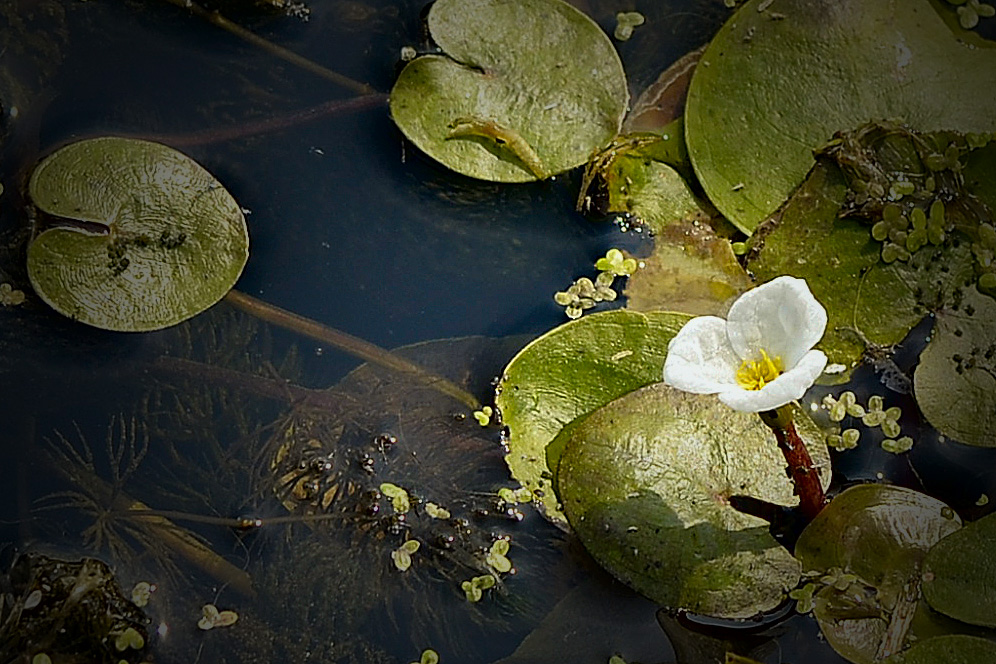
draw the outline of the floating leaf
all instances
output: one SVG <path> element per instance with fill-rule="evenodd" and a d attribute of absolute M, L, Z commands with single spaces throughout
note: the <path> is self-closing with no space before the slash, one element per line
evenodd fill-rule
<path fill-rule="evenodd" d="M 989 447 L 996 447 L 996 301 L 979 293 L 973 285 L 964 290 L 964 299 L 957 310 L 948 309 L 937 312 L 933 338 L 921 355 L 914 377 L 914 385 L 917 402 L 928 421 L 945 435 L 965 444 Z"/>
<path fill-rule="evenodd" d="M 675 159 L 674 148 L 670 147 L 672 140 L 680 140 L 680 136 L 665 139 L 655 134 L 639 134 L 617 138 L 599 171 L 608 192 L 608 212 L 631 214 L 656 233 L 675 222 L 697 220 L 708 221 L 711 215 L 704 210 L 706 206 L 690 189 L 680 174 L 666 161 Z"/>
<path fill-rule="evenodd" d="M 28 182 L 31 199 L 44 214 L 56 217 L 59 224 L 41 232 L 28 247 L 28 270 L 31 283 L 41 298 L 62 314 L 100 328 L 122 331 L 145 331 L 167 327 L 198 314 L 218 301 L 235 284 L 248 258 L 248 237 L 243 213 L 236 202 L 214 177 L 190 158 L 161 144 L 106 136 L 70 144 L 41 161 Z"/>
<path fill-rule="evenodd" d="M 128 627 L 115 638 L 115 649 L 120 652 L 130 649 L 140 650 L 145 647 L 145 639 L 137 630 L 132 627 Z"/>
<path fill-rule="evenodd" d="M 686 141 L 695 170 L 710 200 L 730 221 L 749 234 L 784 202 L 813 166 L 812 150 L 827 141 L 833 132 L 876 119 L 898 117 L 911 127 L 926 130 L 941 128 L 980 132 L 996 130 L 996 117 L 989 104 L 979 103 L 977 92 L 982 81 L 996 80 L 996 59 L 991 48 L 967 49 L 951 31 L 928 0 L 907 0 L 900 4 L 883 0 L 842 0 L 831 5 L 807 0 L 780 0 L 776 8 L 785 20 L 774 20 L 756 8 L 767 0 L 752 0 L 745 3 L 713 39 L 697 66 L 689 89 L 686 110 Z"/>
<path fill-rule="evenodd" d="M 732 508 L 729 498 L 741 495 L 780 505 L 796 505 L 798 500 L 786 475 L 784 459 L 770 430 L 755 415 L 731 410 L 710 395 L 692 395 L 658 383 L 619 398 L 564 430 L 560 437 L 566 438 L 557 472 L 557 487 L 569 522 L 593 557 L 619 579 L 665 607 L 730 618 L 745 618 L 776 607 L 799 579 L 799 563 L 770 535 L 768 522 Z M 818 468 L 829 468 L 829 460 L 819 432 L 800 415 L 796 421 Z"/>
<path fill-rule="evenodd" d="M 951 201 L 946 217 L 952 231 L 941 245 L 928 244 L 906 259 L 886 264 L 881 243 L 873 239 L 874 224 L 885 222 L 894 232 L 908 221 L 898 206 L 854 189 L 861 180 L 852 172 L 845 173 L 841 166 L 821 159 L 778 217 L 761 226 L 747 267 L 763 281 L 785 273 L 804 278 L 828 312 L 827 332 L 820 345 L 832 362 L 851 369 L 867 350 L 873 354 L 900 342 L 926 314 L 956 308 L 979 267 L 970 246 L 986 212 L 984 207 L 968 200 L 955 175 L 949 172 L 938 178 L 935 193 L 917 189 L 921 205 L 938 194 Z M 872 175 L 900 170 L 923 175 L 924 167 L 917 151 L 932 144 L 948 144 L 949 134 L 913 134 L 899 127 L 872 125 L 838 136 L 837 145 L 851 148 L 833 153 L 839 164 L 855 163 L 853 157 L 862 155 L 855 170 Z M 838 382 L 848 379 L 849 370 L 837 375 Z M 843 209 L 854 214 L 840 215 Z"/>
<path fill-rule="evenodd" d="M 656 233 L 653 254 L 644 261 L 645 265 L 630 277 L 624 293 L 628 299 L 627 307 L 636 311 L 665 310 L 680 311 L 697 315 L 724 315 L 735 298 L 752 286 L 751 278 L 740 265 L 727 240 L 717 237 L 709 225 L 693 222 L 671 223 Z"/>
<path fill-rule="evenodd" d="M 896 640 L 894 653 L 908 638 L 934 633 L 944 628 L 919 599 L 918 587 L 922 562 L 931 547 L 961 526 L 961 521 L 950 507 L 926 495 L 901 487 L 865 484 L 847 489 L 836 497 L 805 529 L 797 542 L 795 553 L 806 571 L 812 570 L 824 574 L 836 569 L 851 573 L 857 579 L 843 590 L 827 585 L 816 594 L 814 613 L 827 640 L 838 653 L 857 664 L 870 664 L 877 660 L 884 638 Z M 913 617 L 909 633 L 890 634 L 889 628 L 895 612 L 907 612 Z"/>
<path fill-rule="evenodd" d="M 690 317 L 683 314 L 660 312 L 641 313 L 624 310 L 614 310 L 595 314 L 561 325 L 523 348 L 504 370 L 496 402 L 509 429 L 507 463 L 514 478 L 534 494 L 538 506 L 547 517 L 562 526 L 566 524 L 552 489 L 547 461 L 547 446 L 566 424 L 635 389 L 661 380 L 667 344 Z"/>
<path fill-rule="evenodd" d="M 993 556 L 996 546 L 996 514 L 991 513 L 977 521 L 971 523 L 937 543 L 928 553 L 925 561 L 923 591 L 927 600 L 934 609 L 963 622 L 988 627 L 996 627 L 996 561 Z"/>
<path fill-rule="evenodd" d="M 909 649 L 883 660 L 881 664 L 990 664 L 996 660 L 996 643 L 988 639 L 969 635 L 953 634 L 930 638 L 912 645 Z"/>
<path fill-rule="evenodd" d="M 429 10 L 428 25 L 432 38 L 445 53 L 420 56 L 404 67 L 389 98 L 392 116 L 403 133 L 419 148 L 453 170 L 475 178 L 506 182 L 521 182 L 541 179 L 585 163 L 592 152 L 617 135 L 628 100 L 627 84 L 620 60 L 606 34 L 589 18 L 561 0 L 437 0 Z"/>

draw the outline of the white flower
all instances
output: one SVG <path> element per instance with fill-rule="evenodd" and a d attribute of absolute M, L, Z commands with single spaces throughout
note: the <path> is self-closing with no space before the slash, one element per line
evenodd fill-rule
<path fill-rule="evenodd" d="M 664 382 L 683 391 L 702 394 L 717 394 L 723 403 L 738 411 L 759 412 L 772 410 L 800 398 L 822 372 L 827 362 L 826 354 L 812 348 L 823 336 L 827 322 L 827 312 L 814 297 L 803 279 L 782 276 L 746 292 L 732 304 L 726 320 L 711 315 L 691 319 L 670 342 L 664 366 Z"/>

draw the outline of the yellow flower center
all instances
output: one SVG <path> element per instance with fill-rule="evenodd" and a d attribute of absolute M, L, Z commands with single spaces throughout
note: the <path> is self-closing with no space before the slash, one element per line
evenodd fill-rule
<path fill-rule="evenodd" d="M 746 390 L 760 390 L 767 384 L 772 382 L 782 373 L 784 368 L 780 356 L 770 357 L 765 350 L 761 349 L 761 359 L 756 361 L 744 360 L 736 375 L 737 383 Z"/>

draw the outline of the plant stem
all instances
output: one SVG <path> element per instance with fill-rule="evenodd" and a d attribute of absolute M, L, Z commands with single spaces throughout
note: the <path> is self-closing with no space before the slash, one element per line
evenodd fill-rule
<path fill-rule="evenodd" d="M 249 137 L 281 130 L 325 118 L 365 110 L 382 106 L 386 107 L 388 94 L 368 94 L 341 100 L 334 100 L 283 115 L 233 126 L 203 129 L 191 132 L 168 134 L 115 134 L 124 137 L 130 137 L 159 142 L 175 148 L 214 143 Z"/>
<path fill-rule="evenodd" d="M 263 38 L 229 20 L 216 11 L 209 10 L 190 0 L 165 0 L 165 1 L 187 10 L 201 18 L 258 47 L 292 64 L 332 82 L 361 94 L 372 94 L 378 92 L 367 84 L 352 79 L 320 65 L 302 56 Z"/>
<path fill-rule="evenodd" d="M 788 466 L 788 473 L 795 487 L 795 493 L 799 496 L 800 502 L 799 508 L 808 520 L 813 520 L 828 502 L 818 472 L 806 447 L 796 431 L 792 416 L 792 405 L 787 405 L 776 410 L 760 413 L 761 419 L 774 432 L 779 448 L 782 452 Z"/>
<path fill-rule="evenodd" d="M 362 339 L 265 302 L 233 289 L 224 297 L 229 303 L 260 319 L 319 341 L 330 344 L 359 358 L 406 375 L 432 388 L 457 400 L 475 411 L 482 406 L 476 397 L 452 381 L 433 373 L 402 357 Z"/>

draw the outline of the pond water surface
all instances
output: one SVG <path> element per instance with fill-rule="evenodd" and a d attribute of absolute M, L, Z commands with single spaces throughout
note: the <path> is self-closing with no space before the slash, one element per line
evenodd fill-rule
<path fill-rule="evenodd" d="M 767 629 L 698 632 L 671 620 L 663 632 L 653 604 L 611 581 L 571 538 L 523 507 L 494 506 L 484 496 L 512 483 L 501 461 L 501 431 L 477 426 L 468 407 L 384 373 L 355 375 L 317 407 L 282 381 L 321 391 L 337 384 L 362 361 L 330 345 L 252 319 L 227 302 L 173 329 L 147 334 L 103 333 L 63 319 L 30 294 L 24 306 L 1 310 L 0 540 L 5 568 L 19 551 L 31 550 L 75 560 L 85 555 L 106 559 L 127 595 L 139 580 L 157 584 L 149 607 L 152 660 L 192 662 L 411 662 L 432 647 L 444 662 L 567 662 L 601 664 L 617 653 L 628 662 L 715 662 L 727 646 L 766 662 L 843 662 L 818 636 L 815 623 L 800 615 Z M 23 184 L 37 158 L 70 141 L 107 134 L 151 138 L 179 148 L 213 173 L 247 212 L 252 253 L 237 290 L 388 349 L 428 341 L 410 353 L 421 363 L 465 386 L 485 404 L 492 398 L 491 381 L 524 341 L 564 321 L 564 312 L 552 300 L 612 245 L 646 252 L 647 238 L 574 212 L 578 173 L 531 185 L 496 185 L 463 179 L 431 161 L 402 139 L 380 97 L 303 121 L 300 111 L 356 94 L 279 58 L 168 2 L 3 1 L 7 36 L 0 62 L 5 128 L 0 205 L 3 279 L 25 290 Z M 312 0 L 308 19 L 221 2 L 224 15 L 296 53 L 386 94 L 394 81 L 403 45 L 421 48 L 421 0 Z M 727 15 L 719 0 L 624 2 L 591 0 L 578 3 L 611 34 L 615 11 L 638 9 L 649 19 L 632 40 L 619 45 L 635 93 L 678 57 L 707 41 Z M 362 512 L 362 494 L 387 481 L 417 486 L 427 501 L 444 495 L 469 525 L 452 556 L 401 572 L 393 565 L 392 526 Z M 285 524 L 282 517 L 311 513 L 272 456 L 284 443 L 300 446 L 312 438 L 336 448 L 335 469 L 347 514 L 332 528 L 319 520 Z M 458 582 L 470 576 L 459 549 L 508 536 L 515 573 L 479 603 L 467 602 Z M 173 527 L 188 529 L 230 567 L 221 571 L 162 533 L 122 515 L 121 497 L 172 513 Z M 239 612 L 239 623 L 206 631 L 196 627 L 205 604 Z M 261 529 L 236 529 L 225 519 L 260 517 Z M 449 530 L 425 520 L 428 536 L 448 537 Z"/>

